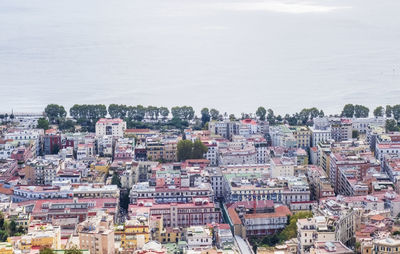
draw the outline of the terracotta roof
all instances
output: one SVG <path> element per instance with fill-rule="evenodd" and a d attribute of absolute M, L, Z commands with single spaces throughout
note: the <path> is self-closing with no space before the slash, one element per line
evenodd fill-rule
<path fill-rule="evenodd" d="M 254 208 L 254 202 L 256 202 L 256 208 L 261 208 L 272 207 L 273 209 L 274 205 L 274 204 L 272 200 L 260 200 L 256 201 L 240 201 L 236 202 L 229 207 L 235 208 L 239 206 L 243 206 L 248 209 Z"/>
<path fill-rule="evenodd" d="M 378 215 L 375 215 L 369 218 L 372 220 L 378 221 L 382 221 L 386 218 L 381 215 L 377 214 Z"/>
<path fill-rule="evenodd" d="M 13 193 L 13 189 L 11 188 L 4 188 L 2 184 L 0 186 L 0 193 L 3 194 L 8 195 L 12 195 Z"/>
<path fill-rule="evenodd" d="M 229 224 L 219 224 L 216 226 L 220 229 L 230 229 L 230 228 Z"/>
<path fill-rule="evenodd" d="M 288 207 L 286 206 L 280 206 L 276 208 L 275 207 L 275 212 L 271 213 L 263 213 L 249 214 L 245 214 L 244 217 L 246 219 L 265 218 L 269 218 L 284 217 L 288 215 L 291 215 L 291 213 Z"/>
<path fill-rule="evenodd" d="M 242 224 L 242 223 L 237 213 L 233 207 L 229 207 L 231 208 L 228 208 L 228 213 L 231 220 L 233 224 Z"/>
<path fill-rule="evenodd" d="M 150 129 L 126 129 L 125 132 L 130 133 L 130 132 L 135 133 L 141 133 L 150 132 Z"/>

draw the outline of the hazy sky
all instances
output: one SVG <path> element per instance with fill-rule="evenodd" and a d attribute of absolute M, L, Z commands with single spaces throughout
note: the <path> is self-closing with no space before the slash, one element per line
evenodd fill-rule
<path fill-rule="evenodd" d="M 41 111 L 47 103 L 59 103 L 68 107 L 76 103 L 115 103 L 153 105 L 159 106 L 192 105 L 198 110 L 203 106 L 219 108 L 221 112 L 254 112 L 259 105 L 272 108 L 279 113 L 298 111 L 305 107 L 317 106 L 329 113 L 339 112 L 344 103 L 358 103 L 371 106 L 400 103 L 400 1 L 396 0 L 290 0 L 266 0 L 262 1 L 246 0 L 125 0 L 117 1 L 95 0 L 70 0 L 66 1 L 42 0 L 1 0 L 0 8 L 0 111 Z"/>

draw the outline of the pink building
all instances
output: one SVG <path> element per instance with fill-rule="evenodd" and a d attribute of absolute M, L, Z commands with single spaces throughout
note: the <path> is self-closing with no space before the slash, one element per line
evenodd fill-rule
<path fill-rule="evenodd" d="M 205 225 L 208 223 L 219 223 L 221 220 L 221 214 L 217 205 L 206 198 L 197 198 L 191 203 L 179 203 L 159 204 L 155 203 L 154 199 L 150 199 L 138 200 L 137 204 L 133 204 L 129 205 L 129 216 L 139 215 L 145 213 L 149 214 L 151 216 L 163 216 L 163 222 L 165 227 L 187 227 L 199 225 Z"/>

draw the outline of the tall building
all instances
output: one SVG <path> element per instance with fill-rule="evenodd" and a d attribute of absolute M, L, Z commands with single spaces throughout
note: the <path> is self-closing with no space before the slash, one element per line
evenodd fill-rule
<path fill-rule="evenodd" d="M 275 157 L 271 159 L 271 177 L 275 178 L 280 177 L 287 177 L 294 176 L 294 167 L 296 164 L 295 160 L 291 158 L 285 157 L 277 158 L 279 157 Z"/>
<path fill-rule="evenodd" d="M 327 225 L 326 217 L 322 216 L 316 217 L 303 219 L 299 219 L 297 222 L 298 237 L 299 249 L 300 253 L 304 253 L 309 252 L 310 248 L 314 246 L 315 242 L 320 241 L 335 241 L 335 231 L 333 227 Z"/>
<path fill-rule="evenodd" d="M 97 121 L 96 126 L 96 136 L 99 137 L 106 136 L 119 137 L 123 137 L 124 133 L 126 129 L 126 122 L 121 119 L 112 119 L 102 118 Z"/>
<path fill-rule="evenodd" d="M 236 122 L 228 121 L 212 121 L 210 122 L 209 123 L 209 129 L 211 133 L 215 135 L 219 135 L 227 139 L 231 139 L 233 135 L 239 135 L 240 123 Z"/>
<path fill-rule="evenodd" d="M 55 130 L 49 129 L 51 130 L 47 130 L 43 138 L 43 150 L 44 154 L 57 154 L 58 152 L 62 147 L 61 136 L 62 135 Z"/>
<path fill-rule="evenodd" d="M 113 221 L 113 217 L 105 214 L 106 213 L 100 213 L 93 217 L 88 218 L 77 226 L 77 230 L 79 237 L 80 249 L 89 249 L 90 253 L 97 254 L 111 254 L 115 253 Z"/>

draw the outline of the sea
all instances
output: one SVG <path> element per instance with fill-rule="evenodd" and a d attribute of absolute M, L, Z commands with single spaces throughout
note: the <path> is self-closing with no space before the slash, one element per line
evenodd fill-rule
<path fill-rule="evenodd" d="M 277 114 L 294 113 L 304 108 L 316 106 L 328 113 L 338 113 L 345 103 L 364 104 L 372 109 L 379 105 L 400 104 L 400 0 L 394 0 L 35 0 L 0 0 L 0 112 L 39 112 L 49 103 L 61 104 L 68 108 L 75 104 L 117 104 L 165 106 L 192 105 L 198 113 L 202 107 L 216 108 L 220 111 L 239 115 L 243 112 L 255 112 L 258 106 L 273 109 Z"/>

